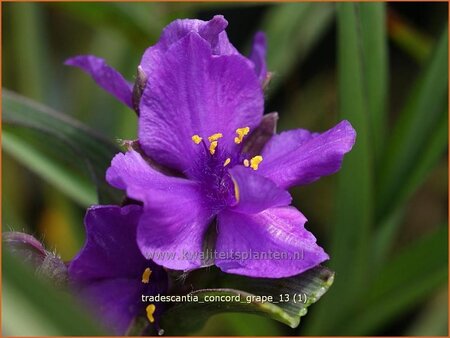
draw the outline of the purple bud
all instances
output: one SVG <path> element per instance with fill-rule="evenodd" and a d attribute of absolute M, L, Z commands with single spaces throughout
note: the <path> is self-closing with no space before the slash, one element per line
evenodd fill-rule
<path fill-rule="evenodd" d="M 51 279 L 57 286 L 62 286 L 66 284 L 67 280 L 67 268 L 66 266 L 59 256 L 52 252 L 47 251 L 42 244 L 34 236 L 21 232 L 7 232 L 3 234 L 3 240 L 7 249 L 15 255 L 23 259 L 26 263 L 31 265 L 35 268 L 37 275 Z"/>
<path fill-rule="evenodd" d="M 62 287 L 66 285 L 68 280 L 68 272 L 67 267 L 65 264 L 57 254 L 51 252 L 47 252 L 47 255 L 44 260 L 42 264 L 38 267 L 36 271 L 38 275 L 43 277 L 48 278 L 53 281 L 54 284 L 59 287 Z"/>
<path fill-rule="evenodd" d="M 4 232 L 3 235 L 3 242 L 5 243 L 5 247 L 13 253 L 21 258 L 27 263 L 32 265 L 36 268 L 40 266 L 44 261 L 46 256 L 46 252 L 43 246 L 37 239 L 30 235 L 25 233 L 19 232 Z"/>

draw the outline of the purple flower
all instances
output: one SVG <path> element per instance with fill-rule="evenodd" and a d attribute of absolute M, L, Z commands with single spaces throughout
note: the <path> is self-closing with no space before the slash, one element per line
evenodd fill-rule
<path fill-rule="evenodd" d="M 190 33 L 194 32 L 211 47 L 211 52 L 215 55 L 240 55 L 239 53 L 229 41 L 225 29 L 229 23 L 220 15 L 216 15 L 210 21 L 206 21 L 191 19 L 179 19 L 174 21 L 165 28 L 157 44 L 148 48 L 144 53 L 138 68 L 138 74 L 144 78 L 154 70 L 171 47 L 173 45 Z M 133 100 L 133 85 L 126 80 L 121 74 L 107 64 L 103 59 L 90 55 L 83 55 L 68 59 L 65 63 L 67 65 L 78 67 L 90 74 L 100 87 L 115 96 L 118 100 L 134 109 Z M 253 48 L 249 59 L 246 59 L 250 67 L 254 69 L 262 84 L 266 80 L 267 74 L 265 60 L 265 37 L 263 33 L 259 32 L 255 37 Z"/>
<path fill-rule="evenodd" d="M 145 52 L 140 65 L 146 76 L 146 84 L 139 102 L 139 146 L 116 156 L 107 172 L 107 180 L 113 186 L 126 191 L 128 197 L 143 202 L 143 212 L 137 228 L 137 241 L 143 255 L 168 268 L 180 270 L 190 270 L 204 266 L 203 252 L 206 233 L 211 225 L 216 227 L 215 264 L 225 272 L 257 277 L 285 277 L 298 274 L 328 259 L 328 255 L 316 243 L 315 237 L 304 228 L 307 219 L 295 208 L 290 206 L 291 197 L 287 190 L 291 187 L 310 183 L 323 176 L 332 174 L 340 169 L 344 154 L 351 150 L 356 134 L 349 122 L 343 121 L 325 133 L 313 133 L 300 129 L 273 135 L 273 114 L 263 118 L 264 104 L 262 85 L 267 78 L 264 35 L 257 34 L 250 59 L 239 54 L 229 42 L 224 31 L 226 21 L 217 15 L 210 21 L 178 20 L 166 27 L 159 42 Z M 179 175 L 169 175 L 161 167 L 175 171 Z"/>
<path fill-rule="evenodd" d="M 88 209 L 85 219 L 87 235 L 87 240 L 84 247 L 69 265 L 69 279 L 78 292 L 97 310 L 106 325 L 120 335 L 124 334 L 132 321 L 137 316 L 147 314 L 150 321 L 158 317 L 161 311 L 159 304 L 148 304 L 142 301 L 142 296 L 166 293 L 168 280 L 166 273 L 161 267 L 146 259 L 141 253 L 136 242 L 136 229 L 141 213 L 141 207 L 136 205 L 130 205 L 122 208 L 115 206 L 95 206 Z"/>

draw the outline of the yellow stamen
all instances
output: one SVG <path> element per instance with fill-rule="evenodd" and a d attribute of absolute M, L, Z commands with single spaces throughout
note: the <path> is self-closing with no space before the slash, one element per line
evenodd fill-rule
<path fill-rule="evenodd" d="M 142 283 L 146 283 L 145 284 L 149 283 L 150 278 L 152 271 L 151 269 L 147 267 L 144 271 L 142 275 Z"/>
<path fill-rule="evenodd" d="M 218 145 L 218 141 L 215 141 L 211 142 L 209 149 L 209 150 L 212 156 L 215 153 L 217 145 Z"/>
<path fill-rule="evenodd" d="M 259 155 L 258 156 L 254 156 L 250 161 L 250 166 L 253 170 L 257 170 L 259 165 L 263 160 L 263 157 Z"/>
<path fill-rule="evenodd" d="M 155 320 L 153 315 L 156 309 L 156 306 L 153 304 L 149 304 L 146 308 L 147 319 L 148 319 L 150 323 L 154 323 Z"/>
<path fill-rule="evenodd" d="M 231 159 L 229 158 L 228 157 L 225 161 L 223 166 L 225 167 L 226 166 L 231 162 Z"/>
<path fill-rule="evenodd" d="M 216 141 L 224 136 L 223 135 L 222 133 L 216 133 L 208 137 L 208 140 L 209 142 Z"/>
<path fill-rule="evenodd" d="M 202 140 L 202 138 L 198 135 L 197 134 L 192 136 L 192 140 L 195 144 L 199 144 Z"/>
<path fill-rule="evenodd" d="M 241 128 L 238 128 L 236 131 L 237 137 L 234 138 L 234 142 L 237 144 L 240 144 L 245 136 L 249 133 L 250 129 L 249 127 L 245 127 Z"/>
<path fill-rule="evenodd" d="M 239 202 L 239 201 L 240 196 L 239 189 L 237 182 L 232 178 L 234 177 L 231 177 L 234 185 L 234 189 L 236 201 Z"/>
<path fill-rule="evenodd" d="M 243 163 L 245 167 L 249 167 L 250 164 L 248 159 L 244 159 Z"/>

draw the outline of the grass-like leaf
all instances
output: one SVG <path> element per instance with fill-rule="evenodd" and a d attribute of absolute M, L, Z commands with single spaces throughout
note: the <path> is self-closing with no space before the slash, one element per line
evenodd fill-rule
<path fill-rule="evenodd" d="M 365 92 L 367 85 L 367 79 L 363 76 L 364 68 L 357 4 L 345 3 L 338 3 L 337 8 L 338 40 L 338 81 L 339 107 L 340 117 L 349 120 L 357 131 L 356 143 L 351 152 L 347 154 L 338 177 L 338 188 L 336 196 L 336 217 L 332 227 L 333 235 L 330 255 L 333 259 L 329 262 L 335 271 L 339 271 L 339 276 L 351 276 L 351 278 L 337 278 L 334 286 L 327 296 L 327 301 L 325 305 L 319 304 L 318 308 L 307 327 L 306 334 L 336 334 L 334 329 L 349 312 L 359 297 L 366 284 L 369 268 L 368 264 L 370 253 L 369 249 L 370 235 L 373 219 L 373 186 L 374 182 L 372 168 L 373 158 L 369 112 Z"/>
<path fill-rule="evenodd" d="M 377 221 L 381 224 L 375 237 L 375 244 L 377 251 L 386 252 L 391 246 L 400 223 L 401 217 L 395 221 L 395 215 L 400 213 L 408 199 L 425 180 L 430 172 L 441 159 L 448 145 L 448 107 L 447 103 L 448 75 L 448 32 L 446 28 L 433 55 L 423 73 L 414 87 L 408 99 L 405 107 L 395 126 L 388 144 L 384 158 L 385 163 L 380 168 L 380 176 L 377 194 Z"/>
<path fill-rule="evenodd" d="M 4 148 L 29 168 L 61 189 L 83 205 L 94 203 L 92 192 L 88 186 L 86 178 L 91 179 L 93 186 L 97 188 L 99 203 L 111 203 L 119 201 L 119 193 L 107 185 L 104 178 L 106 169 L 112 158 L 119 150 L 115 145 L 94 131 L 64 115 L 42 105 L 6 90 L 3 90 L 2 120 L 6 133 Z M 18 138 L 22 128 L 32 130 L 35 137 Z M 67 164 L 83 169 L 75 172 L 67 168 Z M 42 158 L 40 154 L 51 154 L 55 157 Z M 35 148 L 38 143 L 42 147 Z M 46 142 L 41 142 L 44 136 Z"/>
<path fill-rule="evenodd" d="M 384 164 L 381 168 L 380 181 L 377 197 L 377 213 L 379 220 L 384 215 L 388 215 L 391 211 L 403 203 L 408 194 L 405 194 L 405 188 L 411 181 L 415 182 L 414 190 L 425 178 L 427 172 L 419 164 L 425 156 L 429 156 L 436 160 L 440 156 L 426 154 L 430 152 L 443 154 L 447 143 L 444 137 L 439 137 L 439 141 L 429 141 L 436 138 L 436 133 L 443 134 L 439 127 L 444 123 L 447 114 L 448 66 L 448 32 L 446 28 L 427 67 L 412 91 L 406 103 L 405 107 L 394 128 L 384 159 Z M 433 165 L 428 163 L 427 168 Z"/>
<path fill-rule="evenodd" d="M 72 198 L 81 205 L 86 206 L 91 205 L 96 203 L 97 199 L 95 187 L 89 179 L 84 176 L 76 172 L 71 172 L 69 168 L 63 166 L 59 163 L 47 157 L 33 143 L 25 141 L 8 130 L 3 130 L 2 139 L 2 145 L 3 149 L 23 165 L 30 170 L 37 174 L 45 180 L 57 187 L 64 193 Z"/>
<path fill-rule="evenodd" d="M 326 30 L 332 22 L 334 11 L 334 5 L 327 3 L 314 4 L 310 3 L 291 3 L 289 4 L 279 4 L 271 8 L 266 15 L 263 20 L 260 30 L 266 33 L 268 45 L 268 51 L 267 59 L 269 71 L 274 70 L 275 74 L 271 82 L 270 87 L 271 91 L 275 91 L 283 78 L 287 76 L 294 67 L 304 59 L 320 39 Z"/>
<path fill-rule="evenodd" d="M 369 290 L 361 299 L 362 303 L 357 312 L 350 316 L 347 321 L 341 323 L 341 332 L 345 331 L 349 335 L 364 335 L 391 321 L 406 310 L 418 305 L 428 297 L 433 290 L 440 286 L 444 286 L 448 277 L 448 257 L 447 253 L 448 241 L 448 232 L 447 225 L 442 225 L 433 233 L 420 239 L 404 249 L 384 266 L 377 276 Z"/>
<path fill-rule="evenodd" d="M 384 143 L 386 128 L 387 104 L 388 82 L 387 38 L 386 27 L 386 3 L 376 3 L 361 3 L 358 8 L 359 12 L 359 24 L 361 35 L 361 53 L 365 87 L 364 95 L 366 96 L 368 110 L 372 136 L 371 137 L 373 149 L 375 155 L 376 163 L 379 162 Z"/>

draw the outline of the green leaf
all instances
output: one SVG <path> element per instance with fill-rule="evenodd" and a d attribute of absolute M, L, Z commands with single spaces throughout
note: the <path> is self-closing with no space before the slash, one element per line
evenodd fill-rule
<path fill-rule="evenodd" d="M 45 92 L 44 88 L 49 88 L 49 78 L 52 74 L 52 68 L 49 63 L 50 57 L 47 34 L 44 23 L 46 21 L 45 12 L 40 4 L 30 3 L 21 3 L 19 4 L 8 4 L 6 11 L 11 19 L 9 30 L 4 31 L 11 35 L 6 39 L 11 45 L 12 52 L 6 53 L 5 57 L 10 58 L 12 54 L 14 59 L 9 59 L 7 64 L 15 64 L 14 71 L 8 69 L 6 73 L 6 83 L 13 83 L 17 89 L 26 95 L 35 99 L 41 100 L 47 97 L 48 93 Z"/>
<path fill-rule="evenodd" d="M 119 3 L 113 3 L 109 4 L 97 3 L 88 4 L 75 2 L 63 4 L 60 3 L 52 4 L 57 10 L 62 11 L 71 16 L 95 28 L 99 27 L 99 25 L 113 29 L 125 35 L 132 45 L 137 46 L 141 49 L 147 47 L 150 40 L 156 41 L 159 35 L 158 31 L 160 30 L 162 23 L 160 23 L 159 15 L 154 15 L 154 20 L 148 20 L 144 26 L 140 15 L 136 21 L 129 11 L 138 6 L 142 12 L 147 14 L 151 11 L 157 13 L 160 9 L 160 4 L 154 4 L 150 3 L 144 4 L 135 3 L 127 12 L 127 7 Z"/>
<path fill-rule="evenodd" d="M 69 169 L 62 166 L 56 161 L 47 157 L 43 154 L 31 143 L 23 140 L 12 132 L 8 130 L 3 130 L 2 139 L 2 149 L 8 153 L 30 170 L 34 172 L 42 178 L 57 187 L 63 192 L 72 198 L 81 205 L 86 206 L 95 204 L 97 200 L 95 188 L 93 184 L 85 177 L 74 172 L 70 172 Z"/>
<path fill-rule="evenodd" d="M 426 61 L 432 51 L 433 39 L 423 32 L 419 30 L 406 19 L 397 12 L 392 11 L 390 14 L 389 27 L 389 36 L 395 44 L 419 64 L 421 64 Z"/>
<path fill-rule="evenodd" d="M 349 335 L 364 335 L 369 334 L 377 328 L 387 324 L 406 310 L 418 305 L 429 296 L 432 291 L 438 287 L 446 284 L 448 276 L 448 232 L 447 225 L 442 225 L 433 233 L 418 240 L 405 249 L 387 263 L 377 276 L 367 293 L 361 298 L 363 303 L 359 310 L 349 317 L 347 321 L 341 323 L 343 330 Z"/>
<path fill-rule="evenodd" d="M 355 145 L 350 153 L 346 155 L 342 168 L 338 175 L 338 187 L 336 195 L 336 218 L 332 225 L 331 268 L 344 277 L 337 279 L 333 288 L 327 296 L 327 301 L 319 305 L 308 323 L 306 334 L 311 335 L 328 335 L 338 333 L 333 329 L 350 311 L 359 298 L 366 285 L 370 268 L 368 264 L 370 255 L 370 232 L 373 220 L 373 166 L 369 112 L 364 90 L 367 86 L 366 80 L 363 75 L 364 70 L 361 49 L 361 40 L 357 8 L 358 4 L 346 3 L 337 3 L 338 41 L 338 86 L 340 118 L 350 120 L 357 133 L 357 137 Z"/>
<path fill-rule="evenodd" d="M 332 284 L 334 279 L 334 273 L 324 267 L 319 266 L 294 277 L 274 279 L 261 279 L 228 275 L 225 281 L 226 285 L 232 288 L 212 289 L 206 289 L 194 291 L 189 295 L 198 297 L 198 301 L 179 303 L 168 310 L 163 316 L 161 326 L 169 335 L 186 334 L 186 332 L 199 329 L 209 317 L 215 314 L 227 312 L 241 312 L 259 314 L 279 321 L 293 328 L 297 327 L 300 322 L 300 317 L 306 315 L 308 307 L 317 301 L 329 288 Z M 209 301 L 208 297 L 214 296 L 235 297 L 227 301 Z M 255 296 L 273 296 L 272 302 L 264 302 L 260 299 L 256 299 Z M 236 285 L 240 289 L 234 289 Z"/>
<path fill-rule="evenodd" d="M 4 130 L 4 149 L 29 168 L 67 194 L 84 206 L 97 202 L 89 185 L 89 178 L 97 189 L 98 197 L 98 203 L 113 203 L 119 201 L 119 192 L 108 186 L 105 181 L 105 172 L 112 158 L 120 150 L 115 145 L 97 133 L 71 118 L 35 102 L 13 93 L 7 90 L 3 90 L 3 112 L 2 119 Z"/>
<path fill-rule="evenodd" d="M 373 253 L 372 258 L 373 270 L 377 271 L 384 262 L 388 255 L 391 249 L 390 244 L 397 233 L 397 229 L 405 214 L 405 208 L 400 208 L 396 210 L 396 212 L 391 214 L 390 217 L 386 217 L 383 222 L 379 223 L 374 231 L 373 242 Z"/>
<path fill-rule="evenodd" d="M 363 78 L 365 86 L 365 93 L 371 129 L 373 146 L 377 163 L 380 159 L 385 136 L 386 127 L 388 80 L 387 40 L 386 29 L 386 3 L 363 3 L 359 4 L 359 25 L 361 33 L 361 50 L 362 56 Z"/>
<path fill-rule="evenodd" d="M 446 28 L 427 67 L 412 91 L 391 135 L 386 153 L 384 157 L 385 162 L 381 169 L 377 203 L 377 214 L 379 218 L 389 213 L 404 202 L 406 196 L 404 188 L 412 181 L 416 182 L 415 189 L 418 182 L 422 183 L 426 176 L 422 166 L 418 166 L 424 156 L 431 156 L 434 160 L 440 156 L 424 155 L 430 152 L 437 153 L 445 151 L 446 142 L 443 138 L 443 131 L 439 131 L 439 142 L 429 140 L 436 137 L 436 132 L 445 120 L 447 113 L 448 69 L 448 32 Z M 428 163 L 427 168 L 432 167 L 432 163 Z M 428 149 L 431 145 L 434 149 Z"/>
<path fill-rule="evenodd" d="M 266 33 L 268 45 L 267 57 L 268 67 L 269 71 L 273 70 L 275 74 L 269 87 L 269 93 L 274 91 L 290 73 L 293 68 L 305 59 L 308 54 L 314 47 L 323 35 L 332 22 L 334 10 L 333 4 L 327 3 L 287 3 L 274 6 L 269 10 L 263 20 L 260 30 Z"/>
<path fill-rule="evenodd" d="M 424 181 L 431 171 L 442 158 L 447 147 L 448 133 L 448 118 L 447 114 L 442 114 L 442 122 L 439 122 L 437 128 L 434 133 L 426 142 L 424 152 L 420 159 L 412 170 L 407 176 L 404 184 L 397 193 L 397 198 L 396 202 L 399 206 L 390 213 L 385 216 L 383 220 L 379 225 L 374 236 L 374 250 L 375 258 L 374 262 L 376 266 L 381 264 L 392 246 L 403 216 L 405 207 L 404 204 L 407 200 L 417 189 Z"/>
<path fill-rule="evenodd" d="M 212 317 L 208 320 L 201 330 L 195 332 L 195 336 L 281 336 L 286 329 L 278 322 L 266 317 L 260 316 L 256 314 L 242 313 L 223 313 Z"/>
<path fill-rule="evenodd" d="M 78 305 L 76 300 L 63 291 L 56 288 L 47 281 L 37 277 L 33 272 L 18 259 L 7 252 L 3 251 L 3 274 L 2 296 L 2 333 L 11 336 L 43 336 L 56 335 L 60 336 L 67 335 L 73 336 L 94 335 L 105 335 L 104 331 L 96 325 L 86 312 Z"/>
<path fill-rule="evenodd" d="M 406 202 L 425 180 L 431 171 L 442 158 L 447 148 L 448 140 L 447 89 L 448 51 L 447 30 L 446 28 L 428 65 L 414 87 L 401 114 L 393 130 L 385 156 L 385 162 L 381 169 L 377 193 L 377 220 L 382 226 L 378 229 L 374 242 L 377 249 L 386 252 L 391 246 L 400 223 L 401 218 L 393 217 L 403 209 Z"/>
<path fill-rule="evenodd" d="M 433 297 L 423 309 L 417 318 L 413 322 L 405 334 L 409 336 L 448 336 L 448 289 L 446 285 L 444 288 Z"/>

